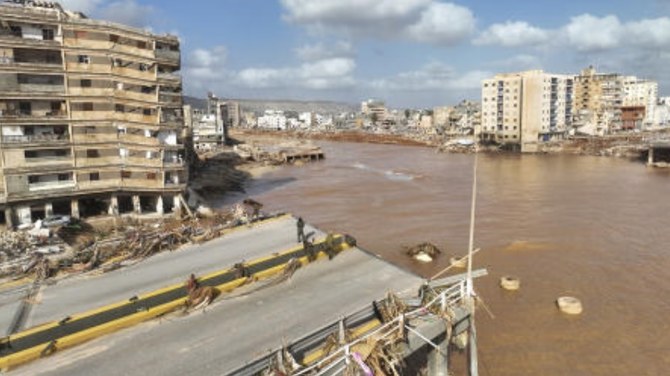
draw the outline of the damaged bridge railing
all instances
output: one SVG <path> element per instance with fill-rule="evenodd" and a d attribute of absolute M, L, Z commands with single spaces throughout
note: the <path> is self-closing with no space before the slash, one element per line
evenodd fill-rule
<path fill-rule="evenodd" d="M 427 346 L 433 349 L 433 353 L 442 359 L 446 368 L 446 344 L 461 335 L 461 344 L 465 346 L 462 334 L 468 329 L 470 317 L 474 309 L 472 300 L 467 294 L 467 274 L 461 274 L 426 283 L 420 287 L 418 297 L 400 299 L 392 294 L 340 320 L 327 325 L 294 342 L 230 372 L 227 376 L 252 376 L 279 373 L 293 376 L 306 375 L 342 375 L 356 368 L 364 374 L 401 374 L 402 360 L 418 350 Z M 486 269 L 473 271 L 473 279 L 487 274 Z"/>

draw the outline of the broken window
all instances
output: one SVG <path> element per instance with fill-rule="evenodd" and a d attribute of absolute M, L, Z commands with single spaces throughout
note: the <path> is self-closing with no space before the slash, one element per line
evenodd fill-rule
<path fill-rule="evenodd" d="M 89 174 L 89 180 L 92 181 L 96 181 L 100 180 L 100 177 L 99 172 L 94 172 Z"/>
<path fill-rule="evenodd" d="M 145 72 L 145 71 L 149 71 L 149 65 L 144 63 L 140 63 L 139 66 L 139 70 Z"/>
<path fill-rule="evenodd" d="M 89 88 L 92 87 L 92 80 L 88 79 L 82 79 L 80 82 L 80 86 L 85 88 Z"/>
<path fill-rule="evenodd" d="M 121 178 L 131 178 L 131 172 L 129 171 L 121 171 Z"/>
<path fill-rule="evenodd" d="M 91 58 L 90 60 L 90 56 L 86 55 L 79 55 L 78 58 L 78 63 L 83 64 L 90 64 Z"/>
<path fill-rule="evenodd" d="M 88 158 L 96 158 L 100 157 L 100 154 L 98 150 L 96 149 L 88 149 L 86 152 L 87 159 Z"/>
<path fill-rule="evenodd" d="M 119 39 L 119 36 L 118 35 L 110 34 L 109 37 L 110 42 L 117 43 L 118 43 Z"/>
<path fill-rule="evenodd" d="M 148 173 L 146 175 L 147 180 L 156 180 L 156 173 L 152 172 Z"/>
<path fill-rule="evenodd" d="M 81 104 L 82 111 L 92 111 L 94 110 L 93 105 L 94 104 L 90 102 L 86 102 Z"/>

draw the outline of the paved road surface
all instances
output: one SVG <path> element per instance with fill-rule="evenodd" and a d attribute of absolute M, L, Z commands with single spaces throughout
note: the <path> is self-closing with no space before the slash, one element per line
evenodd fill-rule
<path fill-rule="evenodd" d="M 71 314 L 78 313 L 109 304 L 125 300 L 133 296 L 185 281 L 192 272 L 200 275 L 227 268 L 240 261 L 254 259 L 289 249 L 298 245 L 294 218 L 287 216 L 285 218 L 260 224 L 251 228 L 233 232 L 222 237 L 200 245 L 190 245 L 178 251 L 161 253 L 133 266 L 95 277 L 67 279 L 55 285 L 44 287 L 38 297 L 39 304 L 34 305 L 25 326 L 26 328 L 43 323 L 61 319 Z M 305 226 L 305 232 L 317 231 L 311 227 Z M 317 232 L 317 236 L 323 236 L 322 232 Z"/>
<path fill-rule="evenodd" d="M 18 375 L 219 375 L 247 362 L 271 349 L 281 346 L 282 342 L 296 339 L 381 297 L 388 291 L 416 290 L 421 279 L 357 249 L 343 252 L 332 260 L 323 260 L 302 268 L 288 281 L 236 298 L 220 298 L 213 306 L 185 317 L 168 318 L 144 324 L 134 328 L 110 335 L 30 364 L 11 373 Z"/>

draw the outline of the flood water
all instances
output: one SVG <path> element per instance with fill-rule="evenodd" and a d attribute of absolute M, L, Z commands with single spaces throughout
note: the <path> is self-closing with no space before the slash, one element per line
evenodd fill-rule
<path fill-rule="evenodd" d="M 482 249 L 475 257 L 474 266 L 488 268 L 489 276 L 476 280 L 475 288 L 495 317 L 491 317 L 482 306 L 477 312 L 480 375 L 670 375 L 670 171 L 652 170 L 640 163 L 597 157 L 526 155 L 480 155 L 478 162 L 478 195 L 475 246 Z M 328 159 L 322 162 L 279 169 L 251 182 L 247 193 L 265 204 L 266 211 L 286 210 L 326 230 L 346 232 L 356 237 L 360 246 L 427 277 L 449 264 L 449 256 L 464 254 L 467 250 L 473 155 L 436 154 L 432 149 L 417 147 L 321 142 Z M 404 255 L 402 246 L 430 240 L 445 252 L 433 265 L 420 265 Z M 554 300 L 561 295 L 577 296 L 585 306 L 581 316 L 570 317 L 558 312 Z M 516 292 L 503 291 L 498 285 L 501 276 L 510 274 L 521 278 L 521 289 Z"/>

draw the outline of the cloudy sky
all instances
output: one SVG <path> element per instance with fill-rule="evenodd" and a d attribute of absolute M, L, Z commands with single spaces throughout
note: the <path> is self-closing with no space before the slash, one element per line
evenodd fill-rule
<path fill-rule="evenodd" d="M 427 107 L 451 104 L 463 99 L 478 99 L 480 80 L 499 72 L 539 69 L 556 73 L 575 73 L 591 64 L 601 71 L 616 72 L 658 80 L 661 95 L 670 95 L 670 0 L 562 0 L 483 0 L 452 2 L 433 0 L 77 0 L 61 0 L 68 8 L 82 11 L 91 16 L 179 35 L 182 41 L 184 86 L 187 94 L 203 97 L 209 90 L 221 97 L 245 98 L 333 100 L 355 103 L 370 97 L 385 99 L 393 107 Z"/>

